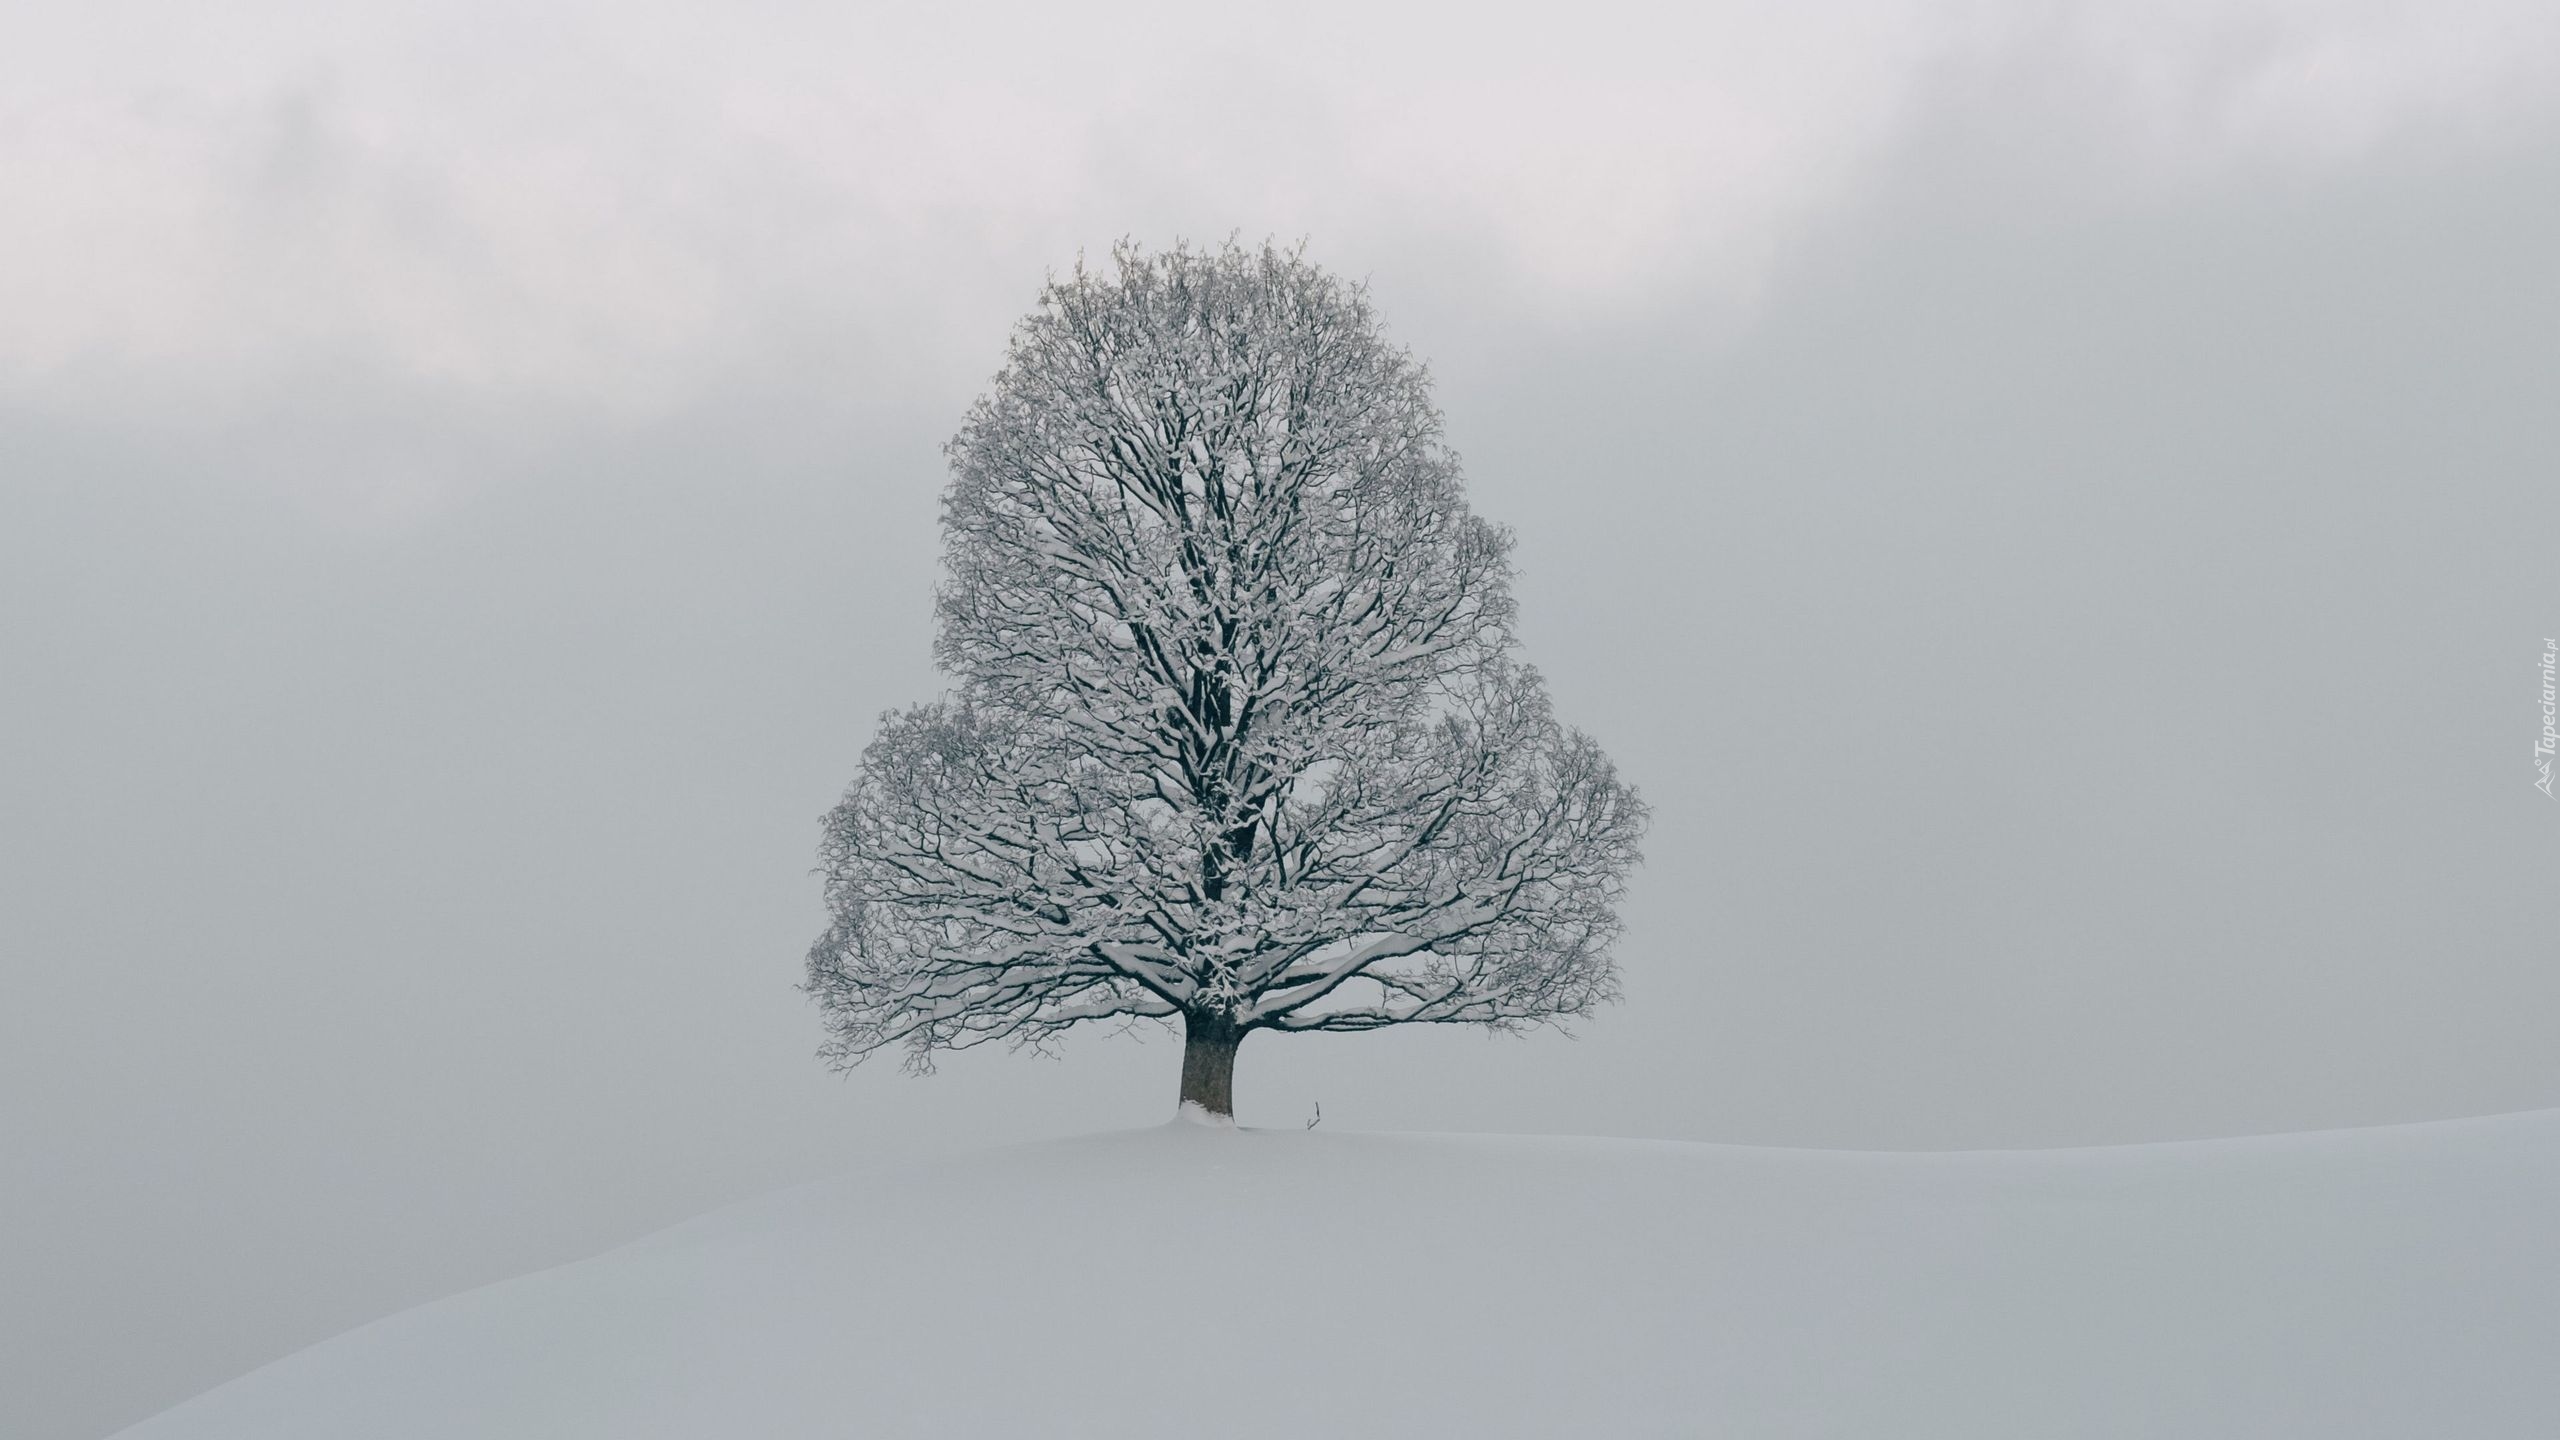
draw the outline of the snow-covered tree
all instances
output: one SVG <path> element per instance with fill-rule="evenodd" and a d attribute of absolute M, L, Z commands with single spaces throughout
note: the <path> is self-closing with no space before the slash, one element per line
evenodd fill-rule
<path fill-rule="evenodd" d="M 937 1052 L 999 1039 L 1035 1044 L 1088 1020 L 1178 1020 L 1186 1035 L 1179 1101 L 1230 1118 L 1234 1054 L 1253 1031 L 1357 1031 L 1410 1022 L 1515 1027 L 1581 1015 L 1617 993 L 1609 949 L 1646 812 L 1591 739 L 1556 722 L 1537 672 L 1515 658 L 1506 532 L 1470 513 L 1419 362 L 1384 339 L 1364 293 L 1289 251 L 1117 248 L 1110 275 L 1077 266 L 1016 329 L 1005 367 L 949 445 L 937 658 L 957 686 L 941 700 L 887 716 L 844 800 L 826 817 L 821 857 L 832 924 L 811 950 L 807 988 L 824 1009 L 838 1066 L 902 1043 L 919 1069 Z"/>

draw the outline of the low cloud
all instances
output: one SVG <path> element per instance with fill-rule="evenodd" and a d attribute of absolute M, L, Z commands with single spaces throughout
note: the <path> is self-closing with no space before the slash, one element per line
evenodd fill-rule
<path fill-rule="evenodd" d="M 1669 290 L 1746 305 L 1805 226 L 1856 201 L 1916 123 L 1986 87 L 2039 89 L 2082 172 L 2148 193 L 2251 167 L 2330 168 L 2391 145 L 2485 147 L 2545 122 L 2560 85 L 2560 21 L 2545 7 L 2505 4 L 2043 6 L 1874 2 L 1848 7 L 1584 8 L 1568 30 L 1522 18 L 1317 6 L 1287 19 L 1142 5 L 1070 20 L 1041 8 L 871 15 L 776 5 L 671 20 L 588 6 L 531 19 L 501 7 L 377 6 L 321 23 L 198 7 L 112 6 L 50 21 L 1 65 L 0 177 L 25 203 L 0 214 L 0 381 L 37 408 L 93 409 L 140 390 L 197 410 L 248 407 L 312 369 L 366 371 L 437 392 L 510 396 L 620 416 L 661 412 L 812 332 L 860 335 L 900 358 L 883 376 L 976 374 L 1040 271 L 1123 235 L 1307 234 L 1350 269 L 1427 251 L 1437 273 L 1545 320 L 1638 315 Z"/>

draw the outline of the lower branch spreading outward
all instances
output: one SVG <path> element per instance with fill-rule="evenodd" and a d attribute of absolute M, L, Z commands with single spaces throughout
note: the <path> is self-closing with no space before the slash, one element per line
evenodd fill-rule
<path fill-rule="evenodd" d="M 996 1039 L 1033 1044 L 1089 1019 L 1213 1016 L 1240 1029 L 1355 1031 L 1414 1022 L 1514 1026 L 1579 1016 L 1616 993 L 1605 950 L 1617 932 L 1616 906 L 1643 822 L 1642 808 L 1586 737 L 1559 729 L 1532 703 L 1501 726 L 1444 726 L 1437 746 L 1401 749 L 1437 760 L 1389 776 L 1343 776 L 1296 808 L 1329 824 L 1312 834 L 1279 806 L 1278 842 L 1227 858 L 1220 895 L 1209 899 L 1197 879 L 1206 842 L 1150 798 L 1097 796 L 1022 730 L 962 704 L 922 708 L 892 725 L 867 759 L 863 780 L 829 818 L 825 856 L 835 922 L 811 952 L 809 987 L 830 1013 L 832 1057 L 846 1064 L 897 1044 L 923 1069 L 933 1053 Z M 1368 805 L 1345 804 L 1340 791 L 1367 788 Z"/>

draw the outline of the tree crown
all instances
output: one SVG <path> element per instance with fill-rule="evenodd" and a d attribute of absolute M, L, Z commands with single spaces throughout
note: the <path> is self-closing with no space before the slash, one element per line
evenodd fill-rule
<path fill-rule="evenodd" d="M 822 854 L 832 924 L 810 953 L 809 989 L 826 1010 L 840 1063 L 903 1042 L 920 1066 L 936 1051 L 998 1038 L 1035 1042 L 1086 1019 L 1181 1016 L 1196 1029 L 1353 1030 L 1414 1021 L 1509 1026 L 1580 1015 L 1616 992 L 1608 950 L 1645 812 L 1591 740 L 1554 720 L 1537 673 L 1514 657 L 1507 533 L 1470 513 L 1420 364 L 1383 337 L 1364 293 L 1290 251 L 1116 248 L 1110 275 L 1076 266 L 1016 329 L 1005 366 L 950 443 L 937 658 L 958 683 L 943 699 L 886 717 L 850 791 L 826 819 Z"/>

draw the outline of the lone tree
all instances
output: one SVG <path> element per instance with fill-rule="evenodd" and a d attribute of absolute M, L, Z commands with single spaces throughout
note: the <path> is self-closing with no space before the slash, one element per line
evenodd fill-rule
<path fill-rule="evenodd" d="M 1152 1018 L 1184 1027 L 1180 1107 L 1231 1120 L 1233 1059 L 1247 1034 L 1441 1023 L 1508 1029 L 1580 1015 L 1617 994 L 1609 947 L 1646 812 L 1593 741 L 1554 720 L 1539 674 L 1514 658 L 1507 532 L 1469 513 L 1419 362 L 1385 340 L 1363 293 L 1289 251 L 1116 248 L 1110 276 L 1076 267 L 1015 330 L 1005 367 L 949 445 L 937 659 L 958 684 L 945 698 L 886 717 L 843 801 L 825 818 L 821 854 L 832 923 L 810 952 L 807 990 L 824 1008 L 839 1069 L 901 1042 L 918 1070 L 937 1052 L 1000 1039 L 1035 1045 L 1083 1021 Z"/>

